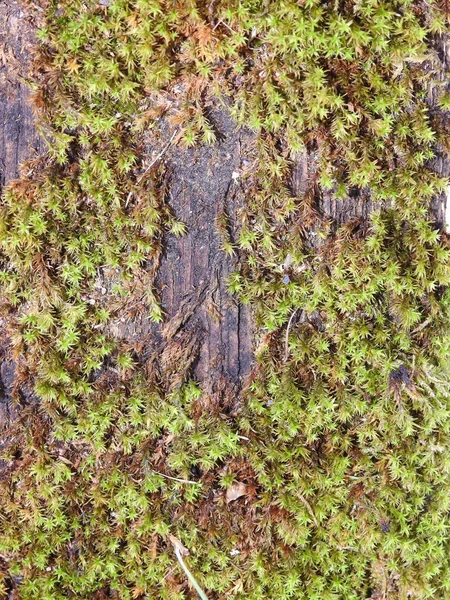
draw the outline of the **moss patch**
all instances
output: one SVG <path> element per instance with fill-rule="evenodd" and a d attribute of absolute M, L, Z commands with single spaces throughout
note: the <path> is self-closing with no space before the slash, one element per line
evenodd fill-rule
<path fill-rule="evenodd" d="M 13 584 L 21 598 L 195 598 L 175 557 L 173 540 L 190 550 L 189 566 L 208 598 L 285 599 L 448 598 L 450 586 L 448 522 L 450 445 L 450 407 L 448 390 L 449 254 L 445 240 L 431 219 L 430 202 L 447 184 L 427 167 L 437 148 L 446 149 L 445 120 L 429 111 L 425 93 L 440 66 L 430 50 L 431 35 L 446 32 L 446 13 L 436 2 L 305 2 L 115 0 L 99 3 L 77 1 L 45 4 L 46 24 L 37 61 L 34 99 L 50 149 L 45 164 L 9 187 L 2 202 L 0 218 L 4 312 L 10 315 L 15 353 L 23 358 L 22 379 L 32 377 L 39 405 L 25 407 L 3 455 L 0 553 L 4 595 Z M 243 179 L 249 199 L 238 241 L 225 241 L 228 253 L 237 245 L 245 258 L 228 285 L 243 303 L 250 303 L 259 328 L 257 365 L 245 391 L 243 405 L 216 401 L 189 380 L 189 367 L 162 378 L 136 354 L 100 333 L 111 317 L 115 299 L 126 293 L 130 277 L 147 278 L 147 308 L 156 322 L 164 318 L 152 286 L 165 234 L 183 235 L 183 226 L 167 207 L 163 162 L 142 165 L 138 141 L 142 128 L 152 128 L 155 136 L 186 146 L 216 141 L 206 107 L 211 97 L 222 99 L 238 122 L 252 126 L 257 135 L 258 168 Z M 317 212 L 318 196 L 326 190 L 343 199 L 356 191 L 369 194 L 377 210 L 367 223 L 356 222 L 337 228 Z M 291 164 L 297 152 L 316 147 L 318 172 L 301 199 L 290 190 Z M 113 272 L 116 284 L 104 299 L 97 293 L 98 278 Z"/>

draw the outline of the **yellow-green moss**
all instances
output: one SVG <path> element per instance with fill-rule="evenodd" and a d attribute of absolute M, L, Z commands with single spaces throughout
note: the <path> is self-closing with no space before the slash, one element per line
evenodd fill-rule
<path fill-rule="evenodd" d="M 51 153 L 42 169 L 12 185 L 3 198 L 0 216 L 1 278 L 5 312 L 10 311 L 16 330 L 12 343 L 33 378 L 40 404 L 24 409 L 2 457 L 6 465 L 1 485 L 0 546 L 5 590 L 14 577 L 22 599 L 105 598 L 194 598 L 172 550 L 173 537 L 190 550 L 189 565 L 208 597 L 259 600 L 446 599 L 450 593 L 449 546 L 450 451 L 449 352 L 449 251 L 430 215 L 430 202 L 447 184 L 427 167 L 438 146 L 445 147 L 445 123 L 427 109 L 426 91 L 439 65 L 430 48 L 432 34 L 446 32 L 445 15 L 438 4 L 407 1 L 276 1 L 114 0 L 49 2 L 36 69 L 34 97 Z M 203 109 L 205 97 L 223 98 L 237 120 L 257 130 L 259 168 L 242 183 L 248 190 L 246 223 L 240 233 L 241 269 L 228 282 L 241 301 L 251 304 L 259 330 L 256 368 L 237 417 L 210 408 L 194 382 L 174 390 L 144 369 L 137 358 L 98 332 L 109 320 L 115 294 L 126 293 L 120 285 L 100 303 L 94 299 L 96 279 L 111 268 L 120 283 L 158 260 L 163 234 L 184 231 L 165 205 L 164 172 L 157 163 L 146 173 L 135 140 L 142 127 L 154 127 L 164 112 L 163 93 L 176 90 L 178 102 L 170 121 L 185 145 L 214 142 L 214 132 Z M 367 192 L 377 210 L 366 224 L 351 223 L 339 228 L 316 213 L 310 197 L 322 191 L 344 198 L 354 189 Z M 317 148 L 317 176 L 304 198 L 293 197 L 290 187 L 291 160 L 314 140 Z M 147 302 L 154 319 L 162 319 L 150 278 Z M 241 497 L 231 501 L 225 492 L 243 484 Z M 446 108 L 446 89 L 441 90 L 441 108 Z M 289 264 L 287 280 L 281 267 Z"/>

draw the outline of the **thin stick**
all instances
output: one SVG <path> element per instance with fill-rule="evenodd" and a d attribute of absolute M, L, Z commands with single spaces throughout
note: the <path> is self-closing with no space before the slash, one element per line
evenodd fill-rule
<path fill-rule="evenodd" d="M 130 191 L 127 197 L 126 204 L 125 202 L 125 207 L 126 209 L 133 195 L 133 191 Z"/>
<path fill-rule="evenodd" d="M 235 33 L 237 32 L 233 29 L 226 23 L 221 19 L 214 25 L 213 31 L 221 24 L 228 28 L 231 32 Z"/>
<path fill-rule="evenodd" d="M 213 28 L 213 32 L 215 28 L 214 15 L 214 9 L 215 1 L 217 0 L 211 0 L 208 8 L 208 12 L 210 24 Z"/>
<path fill-rule="evenodd" d="M 429 325 L 432 319 L 430 318 L 428 318 L 411 332 L 412 336 L 413 335 L 419 332 Z"/>
<path fill-rule="evenodd" d="M 177 482 L 189 484 L 197 484 L 201 483 L 197 481 L 186 480 L 166 475 L 153 469 L 151 469 L 153 473 L 154 473 L 161 476 L 161 477 L 169 479 Z"/>
<path fill-rule="evenodd" d="M 195 589 L 202 600 L 208 600 L 208 598 L 201 588 L 200 586 L 184 562 L 180 552 L 179 548 L 175 547 L 175 553 L 178 560 L 185 573 Z"/>
<path fill-rule="evenodd" d="M 286 362 L 289 356 L 289 350 L 288 341 L 290 328 L 294 317 L 297 312 L 298 309 L 295 309 L 292 314 L 289 320 L 288 325 L 286 330 L 285 345 L 285 362 Z"/>
<path fill-rule="evenodd" d="M 145 177 L 148 172 L 154 165 L 164 154 L 168 149 L 172 143 L 173 140 L 175 136 L 178 132 L 177 128 L 173 133 L 171 137 L 166 145 L 162 150 L 155 158 L 146 169 L 144 172 L 137 181 L 137 183 L 140 183 L 144 177 Z"/>
<path fill-rule="evenodd" d="M 266 16 L 269 11 L 269 0 L 265 0 L 264 6 L 264 10 L 260 13 L 256 16 L 260 18 Z"/>

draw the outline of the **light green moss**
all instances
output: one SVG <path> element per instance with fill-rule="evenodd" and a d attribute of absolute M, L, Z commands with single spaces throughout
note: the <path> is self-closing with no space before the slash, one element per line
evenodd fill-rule
<path fill-rule="evenodd" d="M 12 343 L 34 378 L 40 406 L 25 410 L 3 455 L 8 470 L 1 484 L 0 554 L 9 567 L 1 577 L 17 576 L 22 599 L 103 598 L 195 598 L 175 557 L 171 535 L 190 551 L 189 568 L 208 597 L 259 600 L 445 599 L 450 594 L 449 545 L 450 452 L 448 247 L 430 217 L 430 200 L 442 192 L 447 182 L 427 169 L 438 145 L 446 145 L 444 123 L 427 109 L 426 90 L 440 66 L 430 47 L 431 35 L 446 31 L 445 16 L 437 4 L 413 1 L 300 2 L 116 0 L 104 4 L 74 0 L 48 5 L 33 89 L 51 154 L 43 168 L 9 187 L 0 210 L 1 279 L 5 312 L 13 310 L 16 332 Z M 164 92 L 177 92 L 176 125 L 181 144 L 214 143 L 214 133 L 204 110 L 205 97 L 224 99 L 237 120 L 257 132 L 258 170 L 242 182 L 248 191 L 246 223 L 240 233 L 241 270 L 230 278 L 230 289 L 252 307 L 258 330 L 257 366 L 238 417 L 205 408 L 204 393 L 192 382 L 170 391 L 171 384 L 147 373 L 137 357 L 99 333 L 110 321 L 115 298 L 126 293 L 126 278 L 149 275 L 143 266 L 158 259 L 164 234 L 182 235 L 185 229 L 165 207 L 163 170 L 157 162 L 146 172 L 135 142 L 144 126 L 157 131 Z M 356 222 L 338 228 L 315 212 L 312 198 L 323 190 L 344 198 L 356 190 L 368 192 L 377 208 L 364 229 Z M 294 197 L 289 188 L 292 160 L 313 140 L 317 145 L 317 177 L 303 199 Z M 109 269 L 118 281 L 105 301 L 95 297 L 96 279 Z M 163 318 L 149 280 L 148 309 L 156 321 Z M 242 497 L 227 502 L 226 491 L 235 481 L 245 485 Z"/>

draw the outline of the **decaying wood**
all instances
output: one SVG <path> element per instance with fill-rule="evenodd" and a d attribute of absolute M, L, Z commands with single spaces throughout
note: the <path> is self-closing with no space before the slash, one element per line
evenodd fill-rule
<path fill-rule="evenodd" d="M 37 156 L 43 149 L 43 145 L 35 129 L 32 110 L 29 101 L 29 89 L 26 82 L 30 60 L 30 52 L 34 42 L 34 25 L 16 0 L 0 0 L 0 189 L 7 182 L 19 176 L 19 169 L 24 160 Z"/>
<path fill-rule="evenodd" d="M 184 319 L 183 330 L 190 331 L 200 341 L 199 353 L 194 372 L 198 379 L 205 380 L 216 374 L 220 374 L 236 383 L 249 372 L 251 361 L 251 331 L 249 311 L 228 294 L 226 288 L 227 278 L 237 266 L 237 258 L 229 258 L 221 249 L 222 242 L 216 226 L 217 220 L 223 216 L 227 219 L 230 238 L 234 239 L 237 233 L 239 210 L 243 207 L 244 195 L 239 182 L 232 174 L 239 174 L 242 164 L 246 159 L 246 144 L 249 140 L 244 133 L 236 131 L 230 119 L 221 111 L 214 114 L 214 121 L 219 134 L 219 141 L 211 146 L 204 146 L 188 153 L 184 150 L 175 150 L 168 165 L 171 173 L 171 204 L 175 214 L 187 225 L 187 235 L 177 239 L 172 236 L 168 239 L 157 282 L 161 292 L 162 305 L 166 312 L 169 324 L 175 319 Z"/>
<path fill-rule="evenodd" d="M 237 266 L 239 257 L 226 255 L 221 249 L 222 241 L 216 226 L 218 219 L 226 219 L 228 232 L 232 241 L 237 234 L 239 215 L 245 196 L 239 176 L 251 141 L 248 132 L 238 131 L 223 109 L 215 108 L 211 116 L 219 138 L 215 144 L 188 150 L 164 146 L 164 156 L 157 156 L 166 166 L 169 179 L 170 196 L 168 202 L 177 218 L 185 223 L 188 233 L 180 238 L 170 235 L 164 241 L 164 248 L 156 285 L 166 317 L 163 327 L 153 325 L 148 315 L 140 313 L 134 319 L 118 320 L 108 332 L 129 343 L 141 340 L 141 354 L 157 361 L 171 387 L 179 385 L 185 377 L 191 376 L 203 383 L 210 392 L 228 390 L 236 395 L 251 367 L 252 358 L 250 313 L 227 292 L 227 277 Z M 33 115 L 26 81 L 34 35 L 33 23 L 16 1 L 0 2 L 0 17 L 2 28 L 0 43 L 0 110 L 2 114 L 0 152 L 1 186 L 19 176 L 21 162 L 46 150 L 33 125 Z M 15 367 L 5 361 L 1 372 L 7 377 L 4 385 L 0 383 L 0 426 L 8 423 L 12 415 L 9 390 Z M 144 164 L 152 164 L 151 159 L 144 158 Z"/>
<path fill-rule="evenodd" d="M 450 84 L 449 78 L 450 66 L 450 35 L 446 34 L 435 38 L 433 46 L 433 50 L 436 54 L 441 66 L 437 75 L 435 83 L 430 86 L 428 94 L 428 102 L 432 112 L 437 113 L 441 112 L 438 106 L 438 92 L 443 89 L 448 91 Z M 448 228 L 448 223 L 446 223 L 446 212 L 448 197 L 448 193 L 443 193 L 441 196 L 433 200 L 431 209 L 434 217 L 439 226 L 443 228 Z M 436 157 L 432 163 L 432 167 L 435 172 L 446 177 L 450 177 L 450 161 L 448 156 L 439 146 L 436 150 Z"/>
<path fill-rule="evenodd" d="M 9 181 L 18 177 L 20 173 L 20 166 L 25 160 L 33 158 L 44 150 L 43 143 L 36 131 L 34 121 L 32 108 L 29 102 L 29 88 L 26 82 L 31 59 L 31 51 L 35 41 L 34 35 L 35 25 L 16 0 L 0 0 L 0 192 Z M 15 372 L 15 365 L 8 357 L 6 341 L 0 333 L 0 448 L 1 446 L 1 432 L 16 416 L 19 408 L 12 400 L 13 384 Z M 0 319 L 0 332 L 5 331 Z"/>
<path fill-rule="evenodd" d="M 253 151 L 253 135 L 246 131 L 237 129 L 224 108 L 215 107 L 208 116 L 216 129 L 217 141 L 211 145 L 188 149 L 161 142 L 165 150 L 161 160 L 165 166 L 167 181 L 167 202 L 176 218 L 184 223 L 187 232 L 182 236 L 167 235 L 163 242 L 163 250 L 155 284 L 165 317 L 162 327 L 152 323 L 150 314 L 141 311 L 129 320 L 126 310 L 119 312 L 108 330 L 114 337 L 134 346 L 140 341 L 140 354 L 150 357 L 152 367 L 157 367 L 170 388 L 177 387 L 190 375 L 202 383 L 205 389 L 213 393 L 228 386 L 234 393 L 238 392 L 251 368 L 252 359 L 250 311 L 227 292 L 227 277 L 238 267 L 239 257 L 237 249 L 233 256 L 228 256 L 222 249 L 223 242 L 218 221 L 226 222 L 227 235 L 232 243 L 236 239 L 241 211 L 244 205 L 245 193 L 240 175 L 248 165 Z M 142 164 L 154 164 L 153 147 L 150 143 Z M 169 141 L 174 137 L 168 134 Z"/>

